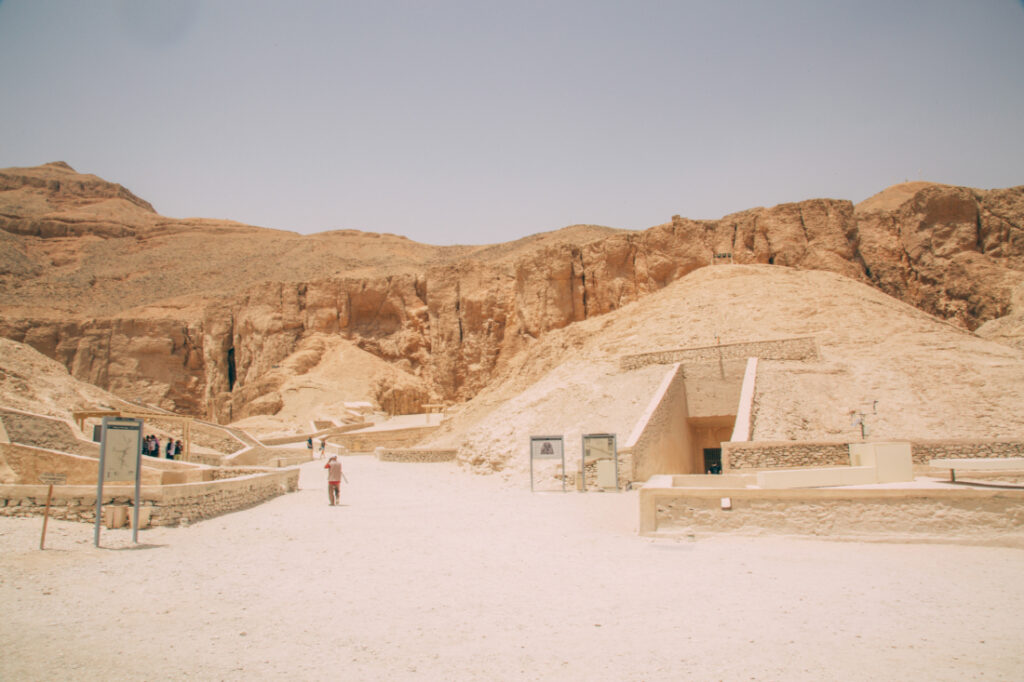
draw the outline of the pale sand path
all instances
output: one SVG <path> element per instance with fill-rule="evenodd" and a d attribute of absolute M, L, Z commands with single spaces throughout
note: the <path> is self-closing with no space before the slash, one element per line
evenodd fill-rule
<path fill-rule="evenodd" d="M 469 680 L 739 680 L 1020 679 L 1024 673 L 1024 550 L 948 545 L 843 543 L 773 537 L 723 536 L 680 543 L 635 536 L 635 494 L 538 494 L 503 487 L 498 477 L 472 477 L 448 465 L 382 463 L 359 455 L 343 460 L 351 484 L 343 487 L 344 507 L 328 507 L 321 462 L 303 465 L 302 490 L 255 508 L 185 527 L 141 531 L 142 549 L 92 549 L 92 526 L 51 521 L 46 552 L 38 551 L 40 519 L 0 519 L 0 680 L 222 679 Z M 127 547 L 131 532 L 103 530 L 105 547 Z"/>

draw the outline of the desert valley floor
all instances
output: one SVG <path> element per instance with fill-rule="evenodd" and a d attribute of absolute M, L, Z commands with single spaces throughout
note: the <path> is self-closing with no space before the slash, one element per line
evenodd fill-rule
<path fill-rule="evenodd" d="M 381 463 L 369 455 L 344 457 L 343 507 L 328 506 L 321 461 L 302 465 L 300 490 L 258 506 L 186 526 L 143 529 L 134 548 L 129 530 L 103 530 L 100 550 L 93 547 L 92 525 L 51 520 L 44 551 L 38 550 L 41 518 L 0 518 L 0 680 L 253 679 L 442 680 L 739 680 L 1020 679 L 1024 666 L 1024 592 L 1020 588 L 1024 551 L 1015 548 L 943 544 L 861 543 L 777 536 L 705 535 L 650 539 L 635 534 L 637 493 L 533 493 L 495 477 L 475 477 L 450 464 Z"/>

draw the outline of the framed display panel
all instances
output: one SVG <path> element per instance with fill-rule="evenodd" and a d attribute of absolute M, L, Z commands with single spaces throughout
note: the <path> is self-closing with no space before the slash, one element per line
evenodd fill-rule
<path fill-rule="evenodd" d="M 143 420 L 133 418 L 103 417 L 98 475 L 94 537 L 94 545 L 99 547 L 102 509 L 103 486 L 105 482 L 134 482 L 134 494 L 132 532 L 132 541 L 137 543 Z"/>
<path fill-rule="evenodd" d="M 586 490 L 586 474 L 588 462 L 594 464 L 597 470 L 597 483 L 601 488 L 619 490 L 619 471 L 617 451 L 617 438 L 615 434 L 586 434 L 581 437 L 581 471 L 584 477 L 583 489 Z"/>
<path fill-rule="evenodd" d="M 544 473 L 553 469 L 557 472 L 559 463 L 562 471 L 555 476 L 561 478 L 563 492 L 566 492 L 566 474 L 564 450 L 564 438 L 560 436 L 530 436 L 530 474 L 531 492 L 535 491 L 535 478 L 537 470 Z"/>

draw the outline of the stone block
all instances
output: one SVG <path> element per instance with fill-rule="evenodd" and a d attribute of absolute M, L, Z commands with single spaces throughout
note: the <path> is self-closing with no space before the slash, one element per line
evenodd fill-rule
<path fill-rule="evenodd" d="M 129 508 L 120 506 L 105 506 L 103 509 L 103 521 L 105 526 L 109 529 L 115 529 L 124 527 L 128 521 L 128 514 Z"/>

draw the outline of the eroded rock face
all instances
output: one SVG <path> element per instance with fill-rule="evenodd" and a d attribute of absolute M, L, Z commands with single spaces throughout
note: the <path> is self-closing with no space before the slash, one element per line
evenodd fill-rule
<path fill-rule="evenodd" d="M 256 281 L 236 294 L 207 291 L 186 305 L 123 311 L 100 319 L 52 318 L 4 306 L 0 335 L 27 343 L 66 365 L 74 376 L 127 397 L 224 422 L 277 411 L 282 403 L 278 390 L 286 374 L 315 359 L 301 343 L 313 334 L 341 334 L 404 372 L 402 380 L 382 378 L 376 391 L 379 404 L 396 413 L 417 411 L 424 402 L 468 399 L 481 390 L 507 359 L 549 331 L 621 308 L 701 267 L 724 262 L 771 264 L 831 271 L 872 284 L 907 303 L 969 329 L 1015 312 L 1013 294 L 1024 282 L 1024 187 L 989 191 L 926 184 L 901 191 L 898 201 L 871 200 L 858 207 L 845 200 L 820 199 L 747 210 L 712 222 L 680 219 L 639 232 L 614 232 L 582 241 L 549 239 L 506 258 L 472 250 L 445 258 L 423 256 L 422 267 L 354 277 L 339 273 L 305 281 Z M 30 257 L 29 243 L 10 264 L 6 300 L 12 300 L 17 279 L 47 276 Z M 255 277 L 264 268 L 248 260 L 238 277 Z M 992 325 L 1005 337 L 1020 325 Z M 258 239 L 259 230 L 250 227 L 238 240 Z M 150 239 L 168 239 L 166 223 Z M 144 224 L 131 239 L 146 242 Z M 0 226 L 10 235 L 12 217 Z M 407 263 L 417 257 L 410 245 Z"/>

